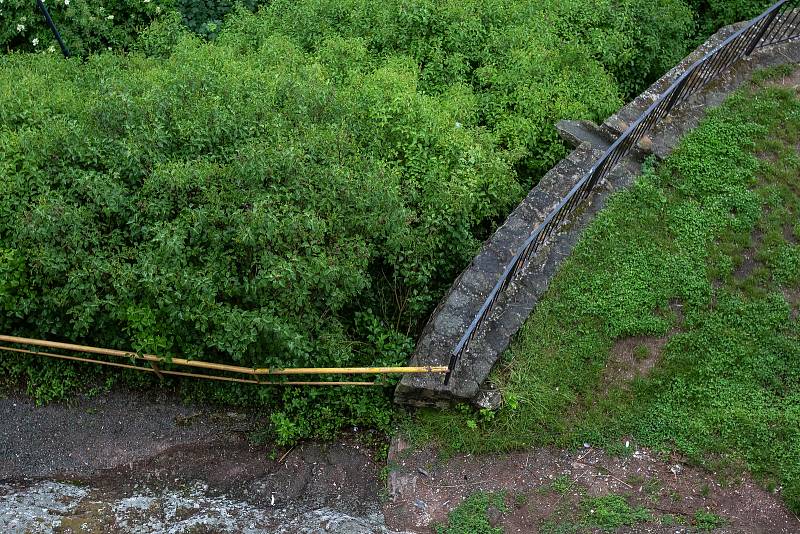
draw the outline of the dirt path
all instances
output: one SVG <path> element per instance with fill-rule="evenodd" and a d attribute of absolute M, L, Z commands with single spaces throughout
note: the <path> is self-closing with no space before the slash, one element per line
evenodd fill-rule
<path fill-rule="evenodd" d="M 379 468 L 372 452 L 353 438 L 329 445 L 307 443 L 289 451 L 254 445 L 245 437 L 255 424 L 253 415 L 183 406 L 176 399 L 161 395 L 118 392 L 66 405 L 35 406 L 24 398 L 0 399 L 0 532 L 180 533 L 221 532 L 289 532 L 391 533 L 385 528 L 379 498 Z"/>
<path fill-rule="evenodd" d="M 503 491 L 506 495 L 507 512 L 489 514 L 493 522 L 507 533 L 535 534 L 546 527 L 549 532 L 588 532 L 601 531 L 581 525 L 581 513 L 591 514 L 594 510 L 582 510 L 584 503 L 601 496 L 620 495 L 633 507 L 644 507 L 651 515 L 653 520 L 611 531 L 672 533 L 698 531 L 693 525 L 697 512 L 713 514 L 721 519 L 721 526 L 709 530 L 720 533 L 800 533 L 800 520 L 785 508 L 778 495 L 765 491 L 748 477 L 728 477 L 687 465 L 678 457 L 660 457 L 650 451 L 629 446 L 616 456 L 590 446 L 574 452 L 540 448 L 503 455 L 459 456 L 440 461 L 433 450 L 413 450 L 396 438 L 390 451 L 392 470 L 389 476 L 390 499 L 385 508 L 387 525 L 424 533 L 430 532 L 429 524 L 445 521 L 447 514 L 468 496 L 478 491 Z"/>

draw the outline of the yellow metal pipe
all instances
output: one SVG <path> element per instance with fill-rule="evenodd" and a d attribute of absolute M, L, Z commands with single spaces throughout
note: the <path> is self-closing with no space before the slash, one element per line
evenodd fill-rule
<path fill-rule="evenodd" d="M 176 365 L 258 376 L 273 375 L 337 374 L 404 374 L 447 373 L 447 366 L 425 366 L 371 367 L 295 368 L 276 369 L 264 368 L 252 368 L 207 362 L 200 360 L 190 360 L 178 358 L 172 358 L 169 363 Z M 11 336 L 0 335 L 0 341 L 10 343 L 35 346 L 122 358 L 129 358 L 158 363 L 167 361 L 164 358 L 149 354 L 139 354 L 132 352 L 59 342 Z"/>
<path fill-rule="evenodd" d="M 376 382 L 336 381 L 289 381 L 279 382 L 248 379 L 191 373 L 150 368 L 118 363 L 58 354 L 40 351 L 36 351 L 0 346 L 1 350 L 27 354 L 44 356 L 72 361 L 110 366 L 129 369 L 158 374 L 205 379 L 262 385 L 305 386 L 374 386 Z"/>
<path fill-rule="evenodd" d="M 396 374 L 433 373 L 446 373 L 448 368 L 445 366 L 426 366 L 424 367 L 360 367 L 338 368 L 299 368 L 277 369 L 262 368 L 254 369 L 256 375 L 276 375 L 329 374 Z"/>
<path fill-rule="evenodd" d="M 155 355 L 145 354 L 140 354 L 118 350 L 51 341 L 0 335 L 0 341 L 11 343 L 45 347 L 55 349 L 65 350 L 123 358 L 131 358 L 154 362 L 165 362 L 165 359 Z M 178 365 L 246 374 L 254 374 L 255 369 L 195 360 L 189 360 L 178 358 L 172 358 L 171 363 Z"/>

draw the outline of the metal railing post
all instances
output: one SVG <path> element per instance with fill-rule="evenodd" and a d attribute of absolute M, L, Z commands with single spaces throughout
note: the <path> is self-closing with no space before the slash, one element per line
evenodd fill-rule
<path fill-rule="evenodd" d="M 43 15 L 46 21 L 57 41 L 65 58 L 70 57 L 70 52 L 63 40 L 50 15 L 43 1 L 41 0 L 36 0 L 37 5 L 39 9 Z"/>
<path fill-rule="evenodd" d="M 772 25 L 773 22 L 779 13 L 781 9 L 775 9 L 764 19 L 764 23 L 745 50 L 743 55 L 747 56 L 751 55 L 766 32 Z"/>

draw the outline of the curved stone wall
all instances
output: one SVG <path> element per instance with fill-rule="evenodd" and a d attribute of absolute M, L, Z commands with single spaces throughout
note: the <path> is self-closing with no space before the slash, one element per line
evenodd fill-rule
<path fill-rule="evenodd" d="M 694 128 L 708 109 L 720 103 L 758 68 L 788 63 L 800 63 L 800 44 L 796 41 L 759 51 L 736 64 L 702 92 L 689 99 L 655 127 L 650 137 L 645 137 L 634 152 L 624 159 L 577 213 L 529 263 L 498 302 L 492 314 L 454 370 L 449 384 L 444 387 L 441 375 L 406 375 L 395 390 L 396 403 L 418 406 L 444 406 L 454 402 L 473 401 L 483 396 L 492 388 L 486 381 L 491 370 L 545 292 L 551 280 L 578 240 L 582 231 L 603 206 L 610 193 L 630 185 L 639 171 L 643 158 L 649 154 L 662 158 L 669 154 L 684 133 Z M 457 279 L 431 316 L 415 348 L 410 365 L 447 365 L 450 354 L 516 250 L 557 203 L 590 168 L 608 146 L 666 89 L 690 66 L 738 29 L 741 25 L 732 25 L 722 29 L 644 92 L 609 118 L 600 127 L 584 121 L 558 123 L 559 134 L 576 148 L 544 176 L 509 216 L 505 223 L 483 244 L 479 253 Z"/>

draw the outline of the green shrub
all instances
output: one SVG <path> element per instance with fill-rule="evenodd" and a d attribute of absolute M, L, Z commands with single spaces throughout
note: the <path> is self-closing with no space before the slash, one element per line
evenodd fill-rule
<path fill-rule="evenodd" d="M 701 531 L 710 531 L 724 526 L 726 522 L 722 517 L 714 513 L 701 510 L 697 510 L 693 518 L 694 527 Z"/>
<path fill-rule="evenodd" d="M 452 110 L 466 102 L 460 95 L 429 96 L 419 92 L 416 65 L 403 56 L 372 63 L 358 41 L 331 40 L 315 54 L 306 54 L 285 37 L 275 36 L 244 50 L 229 38 L 207 43 L 186 34 L 175 42 L 153 30 L 146 43 L 168 59 L 105 54 L 81 62 L 48 55 L 6 55 L 0 59 L 0 271 L 8 274 L 0 287 L 0 331 L 254 366 L 340 366 L 403 364 L 412 346 L 410 339 L 460 269 L 470 260 L 486 232 L 523 195 L 511 169 L 511 158 L 484 129 L 458 124 Z M 288 389 L 281 395 L 289 413 L 311 411 L 335 424 L 373 419 L 382 411 L 358 405 L 355 392 L 340 403 L 338 394 L 300 393 Z M 318 423 L 280 427 L 287 440 L 311 432 L 329 432 Z M 337 61 L 346 49 L 352 61 Z"/>
<path fill-rule="evenodd" d="M 332 34 L 365 39 L 370 49 L 382 53 L 402 52 L 410 54 L 421 63 L 426 87 L 437 88 L 464 79 L 470 80 L 474 71 L 487 64 L 494 66 L 494 58 L 503 57 L 506 51 L 503 46 L 510 38 L 535 43 L 552 34 L 559 38 L 550 51 L 557 56 L 561 44 L 572 43 L 586 45 L 586 50 L 603 62 L 623 86 L 639 86 L 653 80 L 673 65 L 686 53 L 686 40 L 694 31 L 693 13 L 682 0 L 660 1 L 657 6 L 646 0 L 604 0 L 597 2 L 582 0 L 476 0 L 435 2 L 431 0 L 390 0 L 383 2 L 368 0 L 277 0 L 269 5 L 267 22 L 274 29 L 296 37 L 305 48 L 313 48 L 327 36 Z"/>
<path fill-rule="evenodd" d="M 524 185 L 528 186 L 565 154 L 553 125 L 561 118 L 601 120 L 618 108 L 621 103 L 616 85 L 593 55 L 593 51 L 580 40 L 565 38 L 554 32 L 548 18 L 559 17 L 556 7 L 528 1 L 504 2 L 497 0 L 479 0 L 435 2 L 427 0 L 377 2 L 373 0 L 302 0 L 298 2 L 279 0 L 271 3 L 250 20 L 243 16 L 231 23 L 226 39 L 245 47 L 258 47 L 260 42 L 277 33 L 286 34 L 308 51 L 316 54 L 333 40 L 356 40 L 363 45 L 371 63 L 396 54 L 411 56 L 419 70 L 419 89 L 427 94 L 446 96 L 460 125 L 486 127 L 497 136 L 502 146 L 514 153 Z M 336 50 L 330 55 L 341 61 L 350 56 L 346 50 Z"/>
<path fill-rule="evenodd" d="M 632 507 L 623 495 L 611 494 L 599 497 L 589 498 L 580 503 L 584 516 L 584 523 L 586 527 L 594 529 L 615 530 L 625 526 L 633 526 L 653 520 L 653 515 L 644 507 Z"/>
<path fill-rule="evenodd" d="M 55 0 L 46 3 L 48 10 L 71 53 L 82 56 L 91 52 L 110 49 L 126 49 L 130 47 L 140 32 L 161 13 L 165 13 L 171 9 L 171 0 Z M 34 52 L 39 51 L 61 54 L 58 45 L 34 0 L 3 0 L 0 4 L 0 49 Z"/>
<path fill-rule="evenodd" d="M 565 40 L 577 40 L 585 44 L 592 54 L 613 75 L 625 99 L 633 98 L 681 60 L 691 50 L 688 41 L 695 31 L 694 14 L 682 0 L 659 1 L 657 5 L 650 0 L 603 0 L 589 3 L 582 0 L 553 0 L 548 8 L 558 14 L 553 17 L 559 37 Z"/>
<path fill-rule="evenodd" d="M 701 39 L 712 34 L 720 27 L 742 21 L 748 20 L 761 13 L 771 5 L 775 3 L 775 0 L 688 0 L 689 4 L 697 14 L 699 35 Z"/>
<path fill-rule="evenodd" d="M 175 7 L 181 13 L 183 22 L 188 28 L 202 36 L 211 38 L 215 37 L 222 28 L 223 20 L 238 5 L 253 12 L 260 5 L 264 4 L 265 0 L 175 0 Z"/>
<path fill-rule="evenodd" d="M 488 516 L 488 511 L 491 506 L 501 512 L 507 511 L 503 493 L 494 493 L 476 492 L 468 497 L 457 507 L 448 514 L 447 524 L 434 526 L 436 534 L 502 534 L 502 528 L 491 526 Z"/>
<path fill-rule="evenodd" d="M 410 55 L 419 65 L 421 90 L 438 95 L 464 87 L 470 88 L 481 102 L 476 114 L 464 117 L 466 122 L 484 125 L 496 132 L 505 146 L 520 153 L 519 174 L 536 179 L 565 154 L 552 125 L 562 118 L 601 120 L 620 106 L 619 94 L 633 95 L 676 63 L 686 53 L 686 42 L 694 30 L 692 11 L 680 0 L 661 1 L 656 9 L 644 0 L 589 2 L 582 0 L 516 1 L 478 0 L 435 2 L 431 0 L 389 0 L 381 3 L 370 0 L 277 0 L 269 4 L 260 19 L 266 30 L 261 34 L 287 33 L 307 50 L 315 50 L 331 36 L 361 39 L 372 54 L 381 56 L 399 53 Z M 609 73 L 617 80 L 612 84 Z"/>
<path fill-rule="evenodd" d="M 521 194 L 503 156 L 480 130 L 454 127 L 455 121 L 434 98 L 416 93 L 413 66 L 400 60 L 350 78 L 342 87 L 332 88 L 326 67 L 294 48 L 288 40 L 277 38 L 246 57 L 226 46 L 206 46 L 187 38 L 167 63 L 139 58 L 97 57 L 85 65 L 43 58 L 7 58 L 3 64 L 2 160 L 15 166 L 4 178 L 0 233 L 4 247 L 24 255 L 28 295 L 15 297 L 40 313 L 31 330 L 79 340 L 91 334 L 105 343 L 120 343 L 121 331 L 137 350 L 212 356 L 249 365 L 331 364 L 374 361 L 372 349 L 348 340 L 368 337 L 352 314 L 357 310 L 408 333 L 427 312 L 456 272 L 468 261 L 478 242 L 471 229 L 505 212 Z M 4 328 L 23 328 L 23 321 L 4 319 Z"/>

